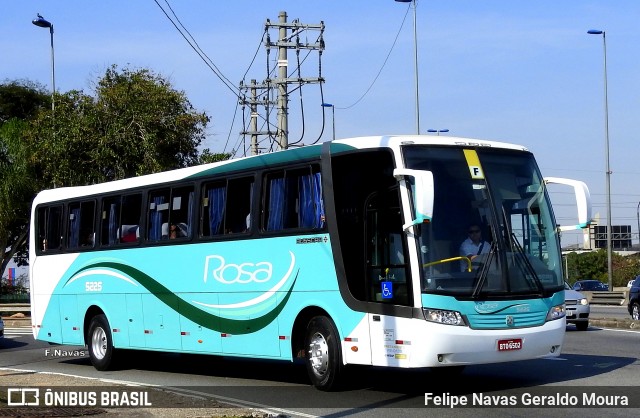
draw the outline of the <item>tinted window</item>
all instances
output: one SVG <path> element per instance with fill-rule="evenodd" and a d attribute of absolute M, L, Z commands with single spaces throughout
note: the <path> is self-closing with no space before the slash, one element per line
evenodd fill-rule
<path fill-rule="evenodd" d="M 85 202 L 76 202 L 70 203 L 68 207 L 67 224 L 67 245 L 69 249 L 77 249 L 83 247 L 93 247 L 94 243 L 95 229 L 95 201 L 87 201 Z"/>
<path fill-rule="evenodd" d="M 115 245 L 119 243 L 128 243 L 140 241 L 140 228 L 141 208 L 142 198 L 140 194 L 133 194 L 122 196 L 114 196 L 103 199 L 101 215 L 101 245 Z"/>
<path fill-rule="evenodd" d="M 37 248 L 41 251 L 47 251 L 60 249 L 62 244 L 62 227 L 63 215 L 62 206 L 57 205 L 55 206 L 38 208 L 38 239 Z"/>
<path fill-rule="evenodd" d="M 276 231 L 295 228 L 316 229 L 324 227 L 325 222 L 322 195 L 321 175 L 317 167 L 307 167 L 302 169 L 273 172 L 267 175 L 265 183 L 264 210 L 263 229 L 267 231 Z"/>
<path fill-rule="evenodd" d="M 149 194 L 148 213 L 149 241 L 155 241 L 182 238 L 187 238 L 191 236 L 194 193 L 192 185 L 185 187 L 179 187 L 156 190 Z"/>
<path fill-rule="evenodd" d="M 211 237 L 224 234 L 248 232 L 251 228 L 251 207 L 254 179 L 250 177 L 216 181 L 204 185 L 200 210 L 201 227 L 200 234 L 205 237 Z"/>

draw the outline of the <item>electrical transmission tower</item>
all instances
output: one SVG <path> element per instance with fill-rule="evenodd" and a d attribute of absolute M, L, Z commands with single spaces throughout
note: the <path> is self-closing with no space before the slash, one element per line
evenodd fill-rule
<path fill-rule="evenodd" d="M 323 33 L 324 29 L 324 22 L 317 25 L 302 24 L 297 19 L 287 23 L 287 12 L 279 12 L 279 23 L 272 23 L 268 18 L 265 25 L 266 38 L 265 45 L 267 52 L 267 63 L 272 49 L 277 49 L 277 76 L 272 79 L 268 64 L 268 72 L 267 77 L 262 83 L 258 83 L 253 78 L 248 86 L 240 82 L 241 99 L 240 103 L 243 107 L 248 105 L 250 112 L 249 126 L 241 133 L 246 138 L 247 134 L 251 139 L 251 152 L 253 156 L 259 153 L 258 145 L 260 136 L 267 136 L 276 141 L 278 149 L 285 149 L 289 148 L 288 114 L 289 92 L 296 89 L 301 89 L 303 84 L 323 83 L 325 79 L 321 78 L 320 64 L 318 77 L 301 77 L 299 54 L 301 50 L 319 51 L 319 63 L 324 49 Z M 298 73 L 296 77 L 291 76 L 289 69 L 288 50 L 295 50 L 298 58 L 298 63 L 295 69 Z M 301 42 L 300 34 L 309 30 L 319 31 L 319 35 L 315 42 Z M 274 105 L 277 110 L 277 124 L 275 130 L 272 130 L 271 116 Z M 258 126 L 258 119 L 261 114 L 261 107 L 263 109 L 266 130 L 260 130 Z M 269 31 L 273 29 L 278 29 L 278 40 L 272 43 Z"/>

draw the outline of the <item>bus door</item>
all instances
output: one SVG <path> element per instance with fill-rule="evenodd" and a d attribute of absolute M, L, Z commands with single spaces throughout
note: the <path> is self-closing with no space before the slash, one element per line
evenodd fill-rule
<path fill-rule="evenodd" d="M 410 339 L 410 335 L 401 334 L 403 328 L 409 331 L 410 326 L 400 327 L 398 322 L 411 320 L 402 318 L 403 313 L 409 312 L 413 304 L 410 270 L 407 262 L 408 258 L 406 236 L 402 228 L 402 215 L 399 203 L 398 188 L 373 193 L 366 201 L 366 277 L 367 295 L 370 306 L 369 325 L 373 365 L 398 365 L 400 360 L 408 359 L 407 347 L 398 346 L 397 341 Z"/>

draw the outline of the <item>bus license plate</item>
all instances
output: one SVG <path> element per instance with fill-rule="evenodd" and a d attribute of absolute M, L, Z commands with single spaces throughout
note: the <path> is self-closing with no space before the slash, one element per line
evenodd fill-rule
<path fill-rule="evenodd" d="M 522 349 L 522 339 L 509 339 L 507 340 L 498 340 L 498 351 L 511 351 L 518 350 Z"/>

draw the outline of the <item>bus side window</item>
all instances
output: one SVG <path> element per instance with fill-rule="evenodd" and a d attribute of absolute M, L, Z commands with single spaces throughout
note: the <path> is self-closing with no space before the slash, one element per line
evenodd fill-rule
<path fill-rule="evenodd" d="M 93 246 L 95 211 L 95 201 L 85 201 L 70 203 L 68 207 L 67 246 L 70 249 L 76 249 L 80 247 L 86 247 Z"/>
<path fill-rule="evenodd" d="M 253 177 L 245 178 L 230 179 L 228 183 L 227 197 L 224 220 L 225 233 L 243 233 L 248 232 L 250 226 L 247 222 L 247 217 L 251 210 L 251 205 L 253 193 L 253 186 L 254 182 Z"/>
<path fill-rule="evenodd" d="M 203 186 L 200 217 L 201 222 L 200 231 L 201 236 L 206 237 L 211 237 L 223 233 L 223 221 L 227 187 L 225 182 L 219 182 L 217 183 L 208 183 Z"/>
<path fill-rule="evenodd" d="M 102 203 L 101 220 L 101 246 L 115 245 L 118 241 L 118 230 L 120 223 L 120 214 L 121 196 L 113 196 L 103 199 Z"/>
<path fill-rule="evenodd" d="M 140 236 L 139 225 L 141 220 L 142 202 L 142 194 L 124 195 L 122 199 L 120 222 L 118 229 L 120 242 L 136 242 L 140 240 Z"/>
<path fill-rule="evenodd" d="M 304 168 L 271 173 L 267 178 L 265 186 L 266 191 L 265 200 L 265 212 L 264 229 L 268 231 L 278 231 L 288 229 L 318 229 L 324 227 L 325 221 L 322 197 L 322 190 L 321 175 L 318 168 L 314 166 Z"/>
<path fill-rule="evenodd" d="M 169 207 L 170 189 L 164 189 L 149 193 L 148 212 L 148 225 L 149 229 L 148 236 L 148 241 L 157 241 L 168 238 Z M 163 225 L 167 225 L 167 227 L 163 229 Z"/>
<path fill-rule="evenodd" d="M 48 251 L 60 249 L 62 244 L 62 231 L 63 213 L 62 206 L 52 206 L 48 207 L 42 207 L 38 209 L 38 224 L 37 229 L 38 239 L 37 248 L 41 251 Z"/>
<path fill-rule="evenodd" d="M 173 188 L 171 194 L 171 207 L 169 217 L 169 238 L 186 238 L 192 236 L 193 214 L 194 192 L 193 186 Z"/>

